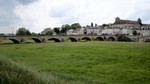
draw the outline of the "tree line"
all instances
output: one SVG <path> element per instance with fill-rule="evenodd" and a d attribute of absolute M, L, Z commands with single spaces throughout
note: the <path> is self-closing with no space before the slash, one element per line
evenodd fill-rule
<path fill-rule="evenodd" d="M 75 23 L 70 25 L 68 24 L 63 25 L 60 27 L 54 27 L 53 29 L 49 28 L 45 28 L 41 33 L 36 33 L 32 32 L 32 33 L 27 29 L 24 27 L 20 28 L 16 31 L 16 35 L 53 35 L 54 32 L 56 35 L 65 35 L 66 34 L 68 30 L 73 29 L 81 28 L 81 25 L 79 23 Z"/>

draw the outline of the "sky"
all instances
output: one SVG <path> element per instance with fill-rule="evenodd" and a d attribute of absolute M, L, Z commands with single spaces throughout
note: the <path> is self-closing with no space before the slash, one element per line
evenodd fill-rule
<path fill-rule="evenodd" d="M 136 20 L 141 17 L 143 23 L 150 24 L 150 0 L 0 0 L 0 33 L 10 33 L 14 32 L 15 33 L 18 28 L 24 27 L 31 31 L 32 32 L 39 33 L 45 29 L 43 28 L 50 28 L 59 27 L 64 24 L 68 24 L 79 23 L 83 26 L 90 25 L 91 22 L 95 23 L 99 25 L 103 24 L 104 23 L 112 23 L 114 22 L 116 17 L 120 17 L 122 19 Z"/>

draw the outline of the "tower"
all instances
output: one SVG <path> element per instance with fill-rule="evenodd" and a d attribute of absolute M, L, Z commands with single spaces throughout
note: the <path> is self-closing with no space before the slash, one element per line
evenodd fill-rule
<path fill-rule="evenodd" d="M 117 22 L 121 19 L 118 17 L 114 20 Z"/>

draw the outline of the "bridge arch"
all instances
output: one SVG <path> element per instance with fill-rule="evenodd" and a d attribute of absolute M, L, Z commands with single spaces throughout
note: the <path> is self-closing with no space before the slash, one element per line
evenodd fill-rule
<path fill-rule="evenodd" d="M 91 38 L 89 37 L 84 37 L 80 40 L 91 41 Z"/>
<path fill-rule="evenodd" d="M 24 41 L 26 40 L 22 38 L 20 41 L 20 43 L 26 42 Z"/>
<path fill-rule="evenodd" d="M 108 37 L 108 39 L 106 40 L 111 41 L 116 41 L 115 37 Z"/>
<path fill-rule="evenodd" d="M 102 37 L 96 37 L 96 41 L 104 41 L 104 38 Z"/>
<path fill-rule="evenodd" d="M 14 42 L 13 43 L 17 44 L 21 43 L 16 39 L 8 39 Z"/>
<path fill-rule="evenodd" d="M 47 39 L 49 40 L 57 42 L 61 42 L 61 40 L 57 38 L 49 38 L 51 39 Z"/>
<path fill-rule="evenodd" d="M 146 42 L 150 42 L 150 39 L 148 38 L 144 41 Z"/>
<path fill-rule="evenodd" d="M 33 40 L 37 43 L 41 43 L 42 41 L 40 39 L 36 38 L 30 38 Z"/>
<path fill-rule="evenodd" d="M 69 37 L 69 40 L 71 40 L 71 42 L 77 42 L 78 40 L 74 37 Z"/>

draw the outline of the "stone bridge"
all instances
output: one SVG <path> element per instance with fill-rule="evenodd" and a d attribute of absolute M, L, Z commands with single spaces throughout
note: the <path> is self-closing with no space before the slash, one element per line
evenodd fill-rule
<path fill-rule="evenodd" d="M 82 40 L 89 41 L 93 41 L 91 40 L 96 41 L 117 41 L 118 38 L 115 36 L 103 36 L 97 35 L 99 36 L 95 35 L 97 36 L 6 36 L 0 37 L 0 43 L 1 43 L 5 40 L 9 40 L 14 41 L 12 42 L 16 44 L 23 43 L 24 43 L 28 40 L 32 40 L 36 42 L 37 43 L 43 43 L 49 41 L 62 42 L 66 41 L 77 42 Z M 127 36 L 130 38 L 135 41 L 150 41 L 150 37 L 146 37 L 134 36 Z"/>

